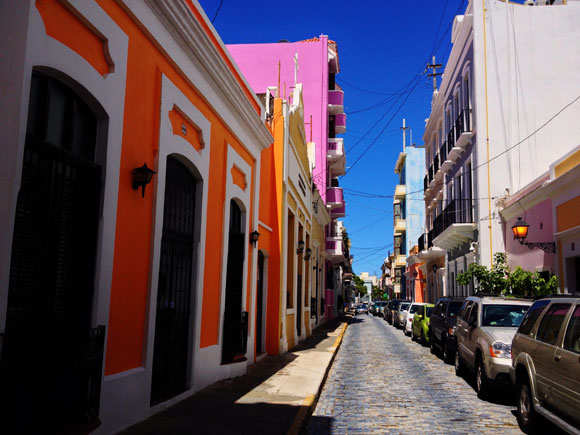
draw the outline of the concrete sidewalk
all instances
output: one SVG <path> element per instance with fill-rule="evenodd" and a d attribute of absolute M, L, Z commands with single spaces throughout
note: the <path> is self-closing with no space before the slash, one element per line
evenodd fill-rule
<path fill-rule="evenodd" d="M 248 368 L 247 374 L 239 378 L 221 381 L 215 383 L 179 403 L 124 431 L 124 435 L 164 434 L 298 434 L 305 420 L 314 408 L 323 382 L 340 343 L 350 317 L 343 316 L 332 320 L 313 331 L 313 334 L 287 353 L 276 356 L 268 356 Z"/>

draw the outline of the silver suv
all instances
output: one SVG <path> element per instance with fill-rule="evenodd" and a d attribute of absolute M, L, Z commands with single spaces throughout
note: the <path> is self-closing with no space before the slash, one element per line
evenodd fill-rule
<path fill-rule="evenodd" d="M 512 342 L 512 366 L 510 372 L 512 382 L 516 385 L 518 413 L 518 421 L 522 430 L 528 432 L 534 429 L 536 422 L 536 415 L 540 414 L 570 433 L 580 433 L 580 295 L 561 294 L 537 300 L 526 314 Z"/>
<path fill-rule="evenodd" d="M 466 367 L 476 372 L 476 390 L 480 398 L 485 398 L 490 391 L 492 382 L 500 381 L 509 382 L 509 373 L 511 365 L 511 342 L 526 312 L 532 304 L 531 300 L 514 299 L 495 296 L 471 296 L 465 300 L 457 316 L 457 346 L 455 356 L 455 369 L 458 376 L 462 375 Z"/>

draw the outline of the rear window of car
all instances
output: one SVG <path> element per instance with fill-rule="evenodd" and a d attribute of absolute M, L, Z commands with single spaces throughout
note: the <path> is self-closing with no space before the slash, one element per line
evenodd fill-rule
<path fill-rule="evenodd" d="M 566 304 L 561 303 L 557 304 L 553 304 L 549 307 L 540 324 L 536 337 L 539 340 L 552 345 L 555 345 L 557 340 L 558 335 L 563 322 L 570 308 L 571 304 Z"/>
<path fill-rule="evenodd" d="M 416 313 L 420 307 L 420 305 L 413 304 L 410 309 L 409 312 L 412 314 Z"/>
<path fill-rule="evenodd" d="M 448 316 L 451 317 L 456 317 L 462 305 L 462 302 L 451 302 L 449 305 L 448 312 Z"/>
<path fill-rule="evenodd" d="M 528 335 L 531 331 L 536 321 L 544 311 L 551 301 L 548 299 L 536 301 L 527 312 L 523 319 L 518 331 L 520 333 Z"/>
<path fill-rule="evenodd" d="M 513 327 L 519 327 L 523 319 L 523 318 L 529 307 L 526 305 L 509 305 L 499 304 L 497 305 L 489 304 L 483 306 L 483 313 L 482 326 Z"/>
<path fill-rule="evenodd" d="M 427 317 L 431 317 L 431 315 L 433 311 L 434 307 L 426 307 L 426 315 Z"/>
<path fill-rule="evenodd" d="M 395 303 L 394 301 L 391 307 L 393 310 L 397 310 L 401 302 L 400 301 L 396 301 Z"/>
<path fill-rule="evenodd" d="M 407 310 L 410 304 L 408 303 L 402 303 L 400 309 L 400 311 Z"/>
<path fill-rule="evenodd" d="M 566 333 L 564 341 L 564 347 L 565 349 L 576 353 L 580 353 L 580 304 L 575 309 L 570 320 Z"/>

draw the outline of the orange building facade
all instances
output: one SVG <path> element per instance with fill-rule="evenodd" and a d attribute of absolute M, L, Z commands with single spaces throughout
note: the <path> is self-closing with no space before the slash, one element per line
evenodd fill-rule
<path fill-rule="evenodd" d="M 242 375 L 261 352 L 278 353 L 280 328 L 266 328 L 267 324 L 279 325 L 280 287 L 271 293 L 265 281 L 280 283 L 280 264 L 280 183 L 268 184 L 267 179 L 280 180 L 281 163 L 270 147 L 274 137 L 265 122 L 263 109 L 196 1 L 84 0 L 33 0 L 22 2 L 4 2 L 0 7 L 3 98 L 0 107 L 3 121 L 0 130 L 4 154 L 0 167 L 3 177 L 0 189 L 2 231 L 0 235 L 0 391 L 2 405 L 12 403 L 15 419 L 37 421 L 43 404 L 50 403 L 44 423 L 64 431 L 73 427 L 110 433 L 137 422 L 219 379 Z M 155 172 L 150 183 L 142 187 L 136 178 L 144 164 Z M 11 378 L 32 373 L 35 379 L 51 379 L 52 386 L 38 381 L 15 385 Z M 252 232 L 261 233 L 257 243 L 251 241 Z M 73 386 L 86 385 L 87 392 Z"/>

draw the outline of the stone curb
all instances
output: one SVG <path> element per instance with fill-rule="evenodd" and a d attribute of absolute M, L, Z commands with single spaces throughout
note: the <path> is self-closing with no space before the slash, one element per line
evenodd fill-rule
<path fill-rule="evenodd" d="M 319 398 L 338 350 L 342 342 L 344 334 L 349 323 L 350 323 L 352 316 L 346 313 L 346 321 L 339 327 L 341 330 L 332 347 L 328 348 L 328 352 L 332 352 L 333 354 L 326 369 L 322 380 L 319 386 L 316 396 L 311 394 L 304 399 L 300 408 L 290 428 L 287 433 L 289 435 L 299 435 L 304 428 L 304 424 L 313 412 L 316 407 Z"/>

